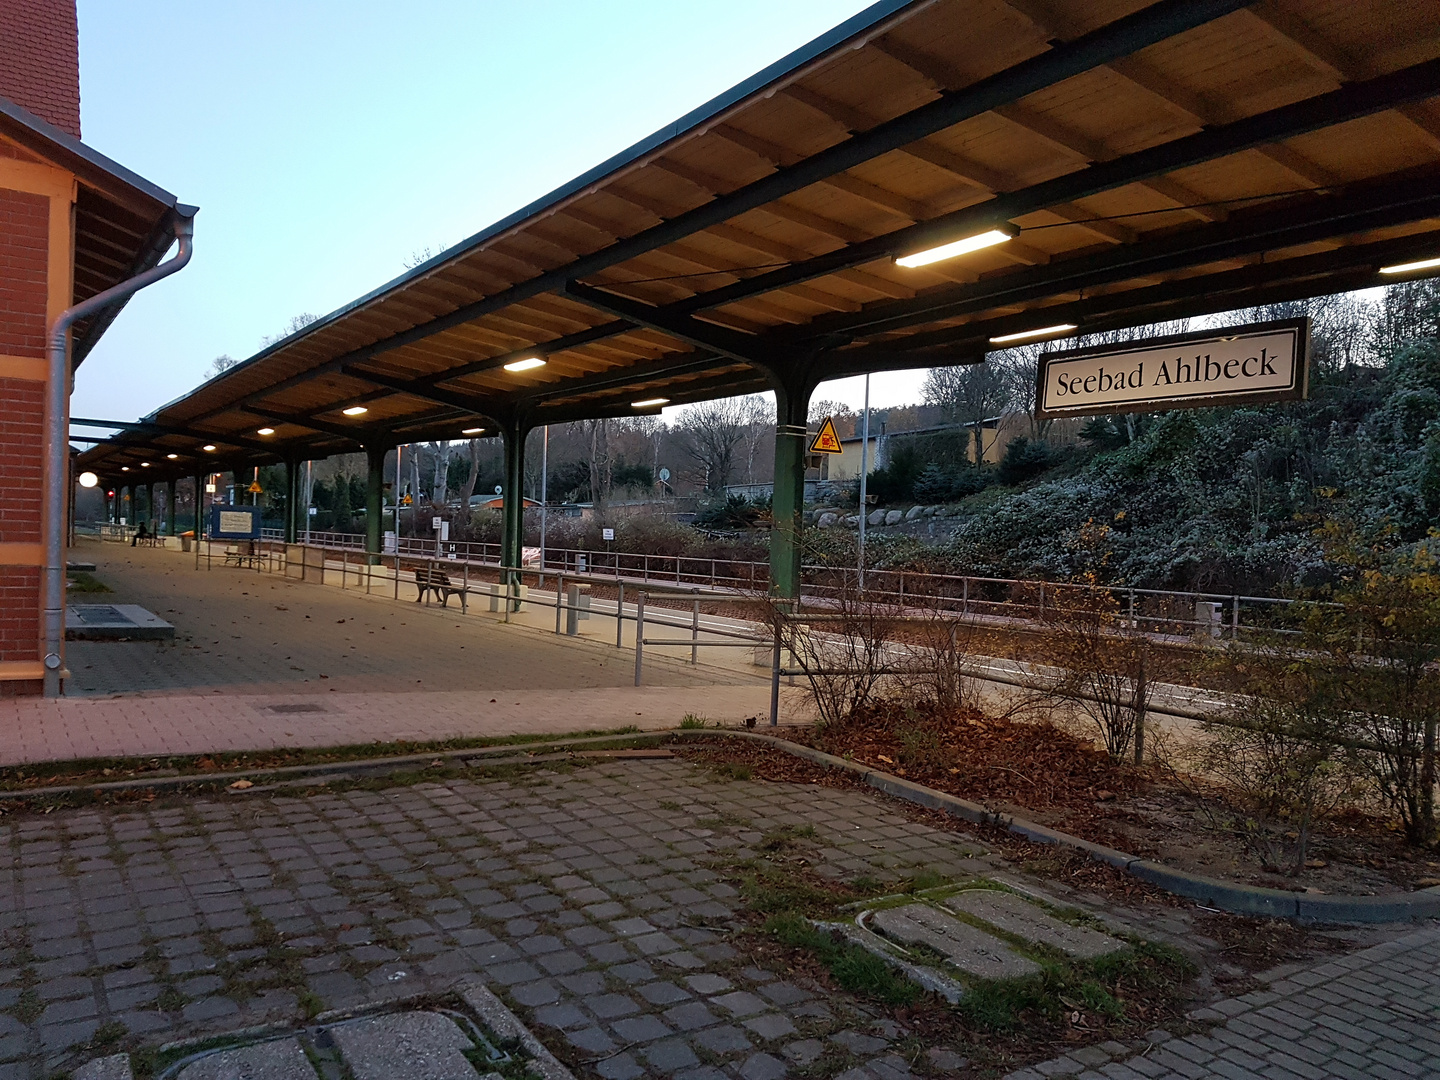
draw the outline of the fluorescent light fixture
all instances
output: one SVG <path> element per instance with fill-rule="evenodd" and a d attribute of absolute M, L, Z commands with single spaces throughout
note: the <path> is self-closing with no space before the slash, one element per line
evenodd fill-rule
<path fill-rule="evenodd" d="M 481 427 L 475 427 L 473 428 L 463 429 L 461 433 L 465 435 L 476 435 L 484 432 L 485 428 Z"/>
<path fill-rule="evenodd" d="M 504 365 L 504 370 L 511 372 L 521 372 L 545 366 L 546 362 L 542 357 L 530 357 L 515 361 Z"/>
<path fill-rule="evenodd" d="M 1440 267 L 1440 257 L 1428 259 L 1407 263 L 1381 267 L 1379 272 L 1383 274 L 1400 274 L 1420 270 Z"/>
<path fill-rule="evenodd" d="M 632 402 L 632 408 L 647 408 L 661 406 L 669 403 L 670 399 L 662 397 L 656 397 Z"/>
<path fill-rule="evenodd" d="M 150 467 L 150 463 L 148 462 L 142 462 L 140 467 Z"/>
<path fill-rule="evenodd" d="M 344 416 L 355 416 L 362 415 L 368 412 L 368 408 L 363 406 L 355 405 L 342 410 Z"/>
<path fill-rule="evenodd" d="M 207 452 L 213 452 L 218 448 L 213 444 L 206 444 L 201 448 Z"/>
<path fill-rule="evenodd" d="M 275 430 L 270 427 L 263 427 L 258 429 L 257 430 L 257 434 L 263 436 L 273 435 Z"/>
<path fill-rule="evenodd" d="M 178 460 L 179 455 L 175 453 L 167 453 L 167 459 L 172 460 Z"/>
<path fill-rule="evenodd" d="M 87 471 L 79 474 L 78 481 L 81 487 L 89 489 L 97 486 L 98 482 L 98 476 L 93 472 Z"/>
<path fill-rule="evenodd" d="M 121 469 L 122 472 L 127 472 L 129 471 L 129 467 L 127 466 L 122 466 Z"/>
<path fill-rule="evenodd" d="M 1002 243 L 1016 236 L 1019 230 L 1008 223 L 977 234 L 895 259 L 896 264 L 903 267 L 914 268 L 953 258 Z"/>
<path fill-rule="evenodd" d="M 1075 331 L 1078 327 L 1073 324 L 1059 324 L 1051 326 L 1004 335 L 989 338 L 990 344 L 1004 344 L 1046 337 L 1062 335 Z"/>

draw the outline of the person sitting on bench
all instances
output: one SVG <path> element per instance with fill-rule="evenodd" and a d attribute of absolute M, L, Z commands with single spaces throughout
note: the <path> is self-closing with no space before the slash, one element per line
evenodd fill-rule
<path fill-rule="evenodd" d="M 150 540 L 150 534 L 145 521 L 141 521 L 137 530 L 132 539 L 132 547 L 136 547 L 140 539 Z"/>

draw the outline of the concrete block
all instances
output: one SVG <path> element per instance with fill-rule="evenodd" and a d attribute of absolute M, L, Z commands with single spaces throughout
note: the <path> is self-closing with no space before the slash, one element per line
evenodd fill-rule
<path fill-rule="evenodd" d="M 1066 924 L 1048 914 L 1044 910 L 1014 894 L 990 889 L 975 889 L 962 892 L 945 899 L 944 904 L 954 910 L 969 914 L 997 928 L 1030 941 L 1052 946 L 1072 956 L 1089 959 L 1125 949 L 1125 943 L 1092 929 Z"/>
<path fill-rule="evenodd" d="M 1004 942 L 928 905 L 919 903 L 877 912 L 871 917 L 872 924 L 887 936 L 903 943 L 925 945 L 938 951 L 957 967 L 968 974 L 984 978 L 1013 978 L 1036 974 L 1041 970 L 1038 964 L 1016 953 Z"/>

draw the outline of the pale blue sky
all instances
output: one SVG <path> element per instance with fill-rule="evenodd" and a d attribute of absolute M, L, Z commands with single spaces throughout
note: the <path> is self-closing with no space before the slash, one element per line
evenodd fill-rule
<path fill-rule="evenodd" d="M 247 0 L 239 4 L 198 4 L 167 0 L 79 0 L 84 141 L 201 209 L 194 260 L 182 273 L 135 297 L 79 371 L 73 414 L 130 420 L 194 388 L 215 355 L 249 356 L 299 312 L 327 313 L 402 272 L 406 258 L 423 247 L 457 241 L 577 175 L 860 10 L 864 0 L 526 0 L 522 2 L 417 0 L 404 4 L 322 0 Z M 876 376 L 874 404 L 898 404 L 918 397 L 919 374 Z M 819 396 L 860 402 L 859 379 L 821 387 Z"/>

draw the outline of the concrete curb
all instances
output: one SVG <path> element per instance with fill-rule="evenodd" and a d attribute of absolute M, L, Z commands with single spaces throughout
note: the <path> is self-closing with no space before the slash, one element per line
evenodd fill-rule
<path fill-rule="evenodd" d="M 303 777 L 385 772 L 438 760 L 528 755 L 532 750 L 678 738 L 712 738 L 717 736 L 761 742 L 815 764 L 855 774 L 862 782 L 886 794 L 978 824 L 1002 828 L 1032 842 L 1067 847 L 1122 870 L 1161 889 L 1226 912 L 1309 922 L 1364 924 L 1411 921 L 1440 916 L 1440 886 L 1411 893 L 1376 896 L 1347 896 L 1298 893 L 1240 884 L 1181 871 L 1032 822 L 788 740 L 754 732 L 720 728 L 664 730 L 607 735 L 558 737 L 552 740 L 327 763 L 64 786 L 0 792 L 0 801 L 144 789 L 172 789 L 197 784 L 218 786 L 235 779 L 299 780 Z"/>
<path fill-rule="evenodd" d="M 1362 924 L 1411 921 L 1440 916 L 1440 886 L 1408 894 L 1352 896 L 1299 893 L 1235 883 L 1178 870 L 1011 815 L 989 810 L 982 805 L 774 736 L 720 729 L 675 733 L 684 736 L 722 735 L 764 742 L 813 763 L 854 773 L 866 784 L 892 796 L 973 822 L 1002 828 L 1033 842 L 1068 847 L 1122 870 L 1165 891 L 1197 901 L 1206 906 L 1231 913 L 1325 923 Z"/>

